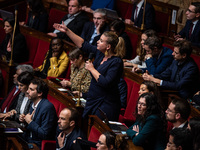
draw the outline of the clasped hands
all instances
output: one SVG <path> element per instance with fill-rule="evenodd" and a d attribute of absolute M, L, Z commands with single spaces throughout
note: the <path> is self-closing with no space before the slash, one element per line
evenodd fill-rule
<path fill-rule="evenodd" d="M 60 32 L 64 32 L 68 31 L 68 29 L 62 20 L 62 24 L 54 23 L 53 27 L 57 30 L 62 31 Z"/>
<path fill-rule="evenodd" d="M 31 123 L 33 115 L 34 115 L 35 111 L 35 110 L 30 114 L 29 112 L 27 115 L 23 114 L 22 113 L 19 117 L 19 121 L 21 122 L 25 122 L 29 124 L 30 123 Z"/>

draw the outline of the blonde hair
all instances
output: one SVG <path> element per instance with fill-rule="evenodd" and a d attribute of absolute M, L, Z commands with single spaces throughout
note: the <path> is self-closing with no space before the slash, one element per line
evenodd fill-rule
<path fill-rule="evenodd" d="M 121 58 L 122 58 L 124 57 L 126 52 L 125 51 L 125 43 L 123 39 L 124 38 L 118 37 L 119 36 L 115 33 L 110 31 L 107 31 L 102 34 L 106 37 L 107 37 L 107 43 L 111 45 L 111 50 L 110 48 L 111 52 L 112 52 L 116 55 L 114 56 L 117 56 Z"/>

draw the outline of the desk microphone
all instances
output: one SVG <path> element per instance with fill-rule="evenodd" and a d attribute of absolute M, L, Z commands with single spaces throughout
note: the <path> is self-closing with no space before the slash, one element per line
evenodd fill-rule
<path fill-rule="evenodd" d="M 89 62 L 91 62 L 94 57 L 94 53 L 90 53 L 88 59 Z"/>

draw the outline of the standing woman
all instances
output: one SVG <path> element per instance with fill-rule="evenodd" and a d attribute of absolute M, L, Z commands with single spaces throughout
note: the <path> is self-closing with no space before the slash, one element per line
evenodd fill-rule
<path fill-rule="evenodd" d="M 48 13 L 47 13 L 41 0 L 27 0 L 27 7 L 29 10 L 27 21 L 26 25 L 25 22 L 20 22 L 20 25 L 25 25 L 29 27 L 39 31 L 47 33 L 45 32 L 47 32 L 48 22 Z"/>
<path fill-rule="evenodd" d="M 133 143 L 137 146 L 141 146 L 146 150 L 161 150 L 165 149 L 166 144 L 165 137 L 165 117 L 163 112 L 157 100 L 156 96 L 150 93 L 143 93 L 138 99 L 138 101 L 136 109 L 136 121 L 127 131 L 127 135 L 132 139 Z"/>
<path fill-rule="evenodd" d="M 98 109 L 99 108 L 106 113 L 109 120 L 113 120 L 117 121 L 119 116 L 120 108 L 120 98 L 118 88 L 118 84 L 123 71 L 123 62 L 121 58 L 120 58 L 123 53 L 125 48 L 123 39 L 118 37 L 115 33 L 111 32 L 104 32 L 100 38 L 97 43 L 97 47 L 91 45 L 86 42 L 80 37 L 75 34 L 63 24 L 54 24 L 54 28 L 61 31 L 66 33 L 69 38 L 83 51 L 87 53 L 94 53 L 95 59 L 93 63 L 89 61 L 86 62 L 85 67 L 92 74 L 92 78 L 90 86 L 88 93 L 81 93 L 80 95 L 87 100 L 83 115 L 84 118 L 90 115 L 96 115 L 102 119 L 102 117 Z"/>
<path fill-rule="evenodd" d="M 16 63 L 20 63 L 28 61 L 28 57 L 29 57 L 27 48 L 26 43 L 25 36 L 20 33 L 19 24 L 17 20 L 16 25 L 16 27 L 14 39 L 13 52 L 13 61 Z M 0 52 L 2 57 L 5 57 L 6 55 L 6 59 L 9 61 L 11 57 L 12 41 L 13 32 L 15 21 L 13 18 L 9 18 L 4 20 L 4 28 L 6 35 L 5 39 L 3 41 L 0 46 Z"/>

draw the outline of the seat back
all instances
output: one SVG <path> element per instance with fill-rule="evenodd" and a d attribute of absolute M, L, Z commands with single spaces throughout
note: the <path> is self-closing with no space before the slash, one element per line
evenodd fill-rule
<path fill-rule="evenodd" d="M 54 30 L 53 25 L 55 23 L 59 23 L 63 17 L 67 14 L 67 12 L 59 10 L 55 8 L 51 8 L 49 13 L 48 28 L 48 32 L 52 32 Z"/>
<path fill-rule="evenodd" d="M 49 41 L 39 40 L 39 41 L 36 54 L 33 62 L 33 68 L 40 67 L 38 66 L 42 65 L 43 62 L 46 54 L 49 49 L 50 42 Z"/>

